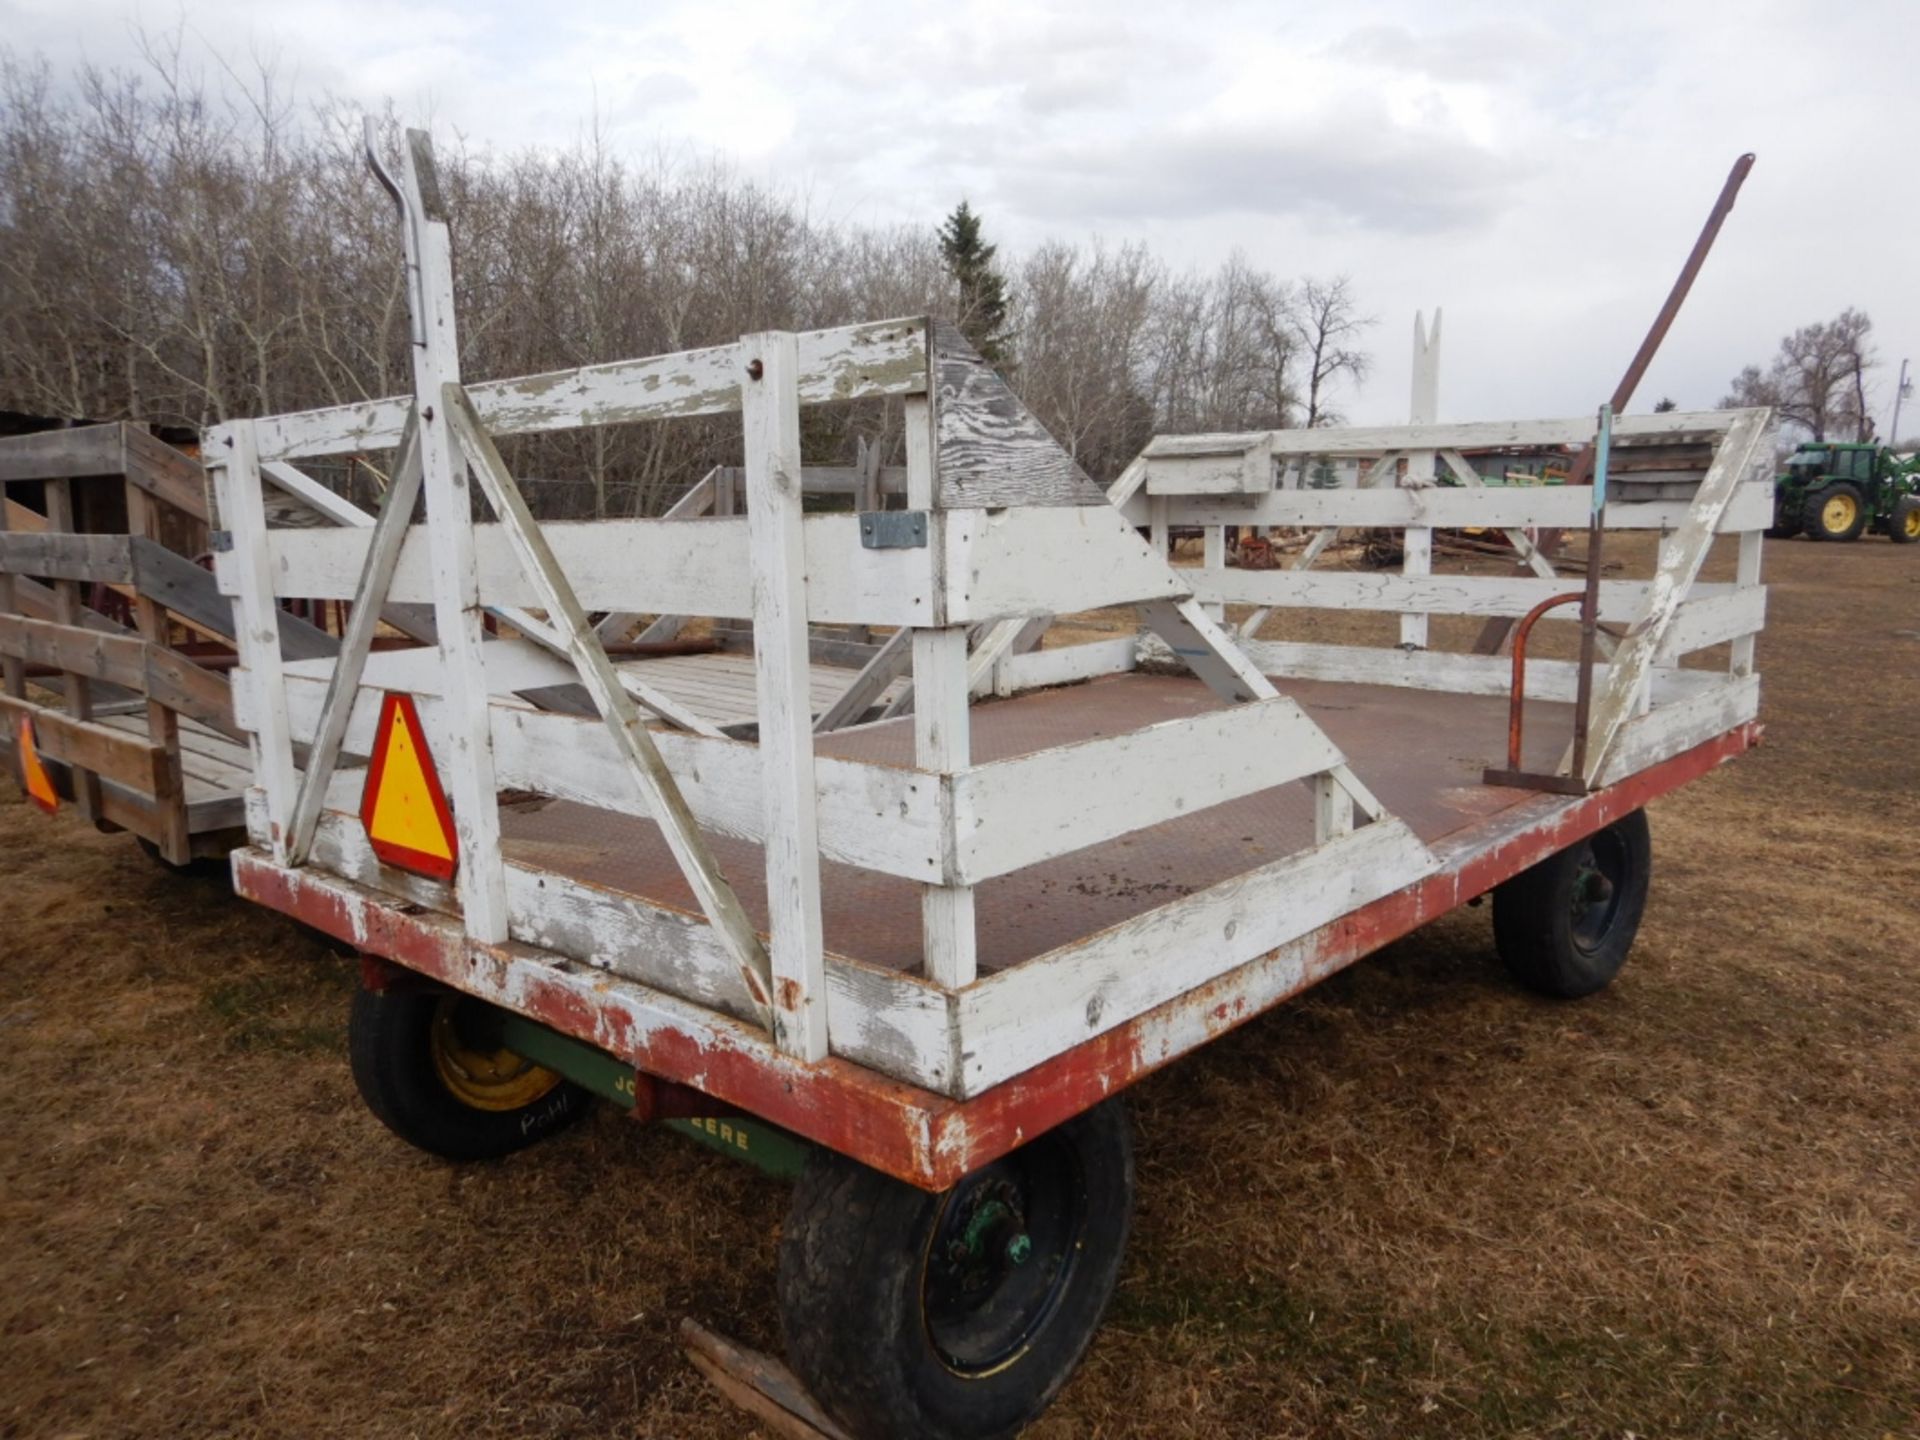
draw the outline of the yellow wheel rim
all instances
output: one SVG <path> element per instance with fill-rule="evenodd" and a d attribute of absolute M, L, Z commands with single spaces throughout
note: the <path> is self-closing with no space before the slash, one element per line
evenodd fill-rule
<path fill-rule="evenodd" d="M 559 1084 L 561 1076 L 506 1049 L 483 1049 L 468 1043 L 461 1035 L 457 1015 L 460 999 L 450 996 L 437 1006 L 431 1030 L 431 1050 L 436 1073 L 452 1095 L 470 1108 L 488 1111 L 513 1111 L 538 1101 Z"/>
<path fill-rule="evenodd" d="M 1850 496 L 1836 495 L 1831 497 L 1824 503 L 1821 513 L 1822 525 L 1831 533 L 1839 533 L 1853 525 L 1857 512 L 1856 504 Z"/>
<path fill-rule="evenodd" d="M 1909 508 L 1903 518 L 1903 533 L 1910 538 L 1920 539 L 1920 507 Z"/>

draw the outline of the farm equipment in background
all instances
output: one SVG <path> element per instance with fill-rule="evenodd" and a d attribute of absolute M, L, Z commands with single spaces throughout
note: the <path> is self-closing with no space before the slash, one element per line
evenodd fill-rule
<path fill-rule="evenodd" d="M 1775 539 L 1802 533 L 1820 541 L 1852 541 L 1868 531 L 1887 534 L 1895 544 L 1920 542 L 1920 454 L 1899 458 L 1889 448 L 1875 445 L 1815 441 L 1802 443 L 1786 462 L 1785 472 L 1776 478 L 1774 522 L 1768 533 Z"/>

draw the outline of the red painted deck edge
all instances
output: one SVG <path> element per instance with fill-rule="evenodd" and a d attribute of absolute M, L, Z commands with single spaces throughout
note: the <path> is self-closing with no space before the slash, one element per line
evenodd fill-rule
<path fill-rule="evenodd" d="M 1569 802 L 1543 801 L 1544 814 L 1422 881 L 1348 914 L 1290 945 L 1306 954 L 1300 983 L 1252 1004 L 1244 994 L 1259 958 L 1081 1044 L 970 1100 L 952 1100 L 834 1058 L 810 1065 L 777 1054 L 757 1031 L 703 1011 L 701 1033 L 666 1026 L 639 1033 L 627 1013 L 593 998 L 562 974 L 518 973 L 514 998 L 506 996 L 508 967 L 542 953 L 522 946 L 486 946 L 469 942 L 453 919 L 311 870 L 289 870 L 250 850 L 234 852 L 235 891 L 397 963 L 517 1010 L 617 1055 L 647 1074 L 685 1084 L 915 1185 L 937 1190 L 1356 961 L 1656 798 L 1704 775 L 1759 742 L 1761 726 L 1751 722 L 1597 793 Z"/>

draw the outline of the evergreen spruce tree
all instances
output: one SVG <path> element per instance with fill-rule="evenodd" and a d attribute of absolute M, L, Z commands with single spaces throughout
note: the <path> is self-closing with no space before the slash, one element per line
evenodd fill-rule
<path fill-rule="evenodd" d="M 937 232 L 942 255 L 960 290 L 959 327 L 987 362 L 1000 366 L 1007 363 L 1007 338 L 1004 333 L 1008 309 L 1005 280 L 992 264 L 998 248 L 983 242 L 980 219 L 963 199 Z"/>

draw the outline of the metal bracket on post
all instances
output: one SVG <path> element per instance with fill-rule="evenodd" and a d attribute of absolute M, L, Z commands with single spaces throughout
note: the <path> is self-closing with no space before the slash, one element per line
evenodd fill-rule
<path fill-rule="evenodd" d="M 928 519 L 926 511 L 873 511 L 860 514 L 860 534 L 863 548 L 876 549 L 926 548 L 928 541 Z"/>

